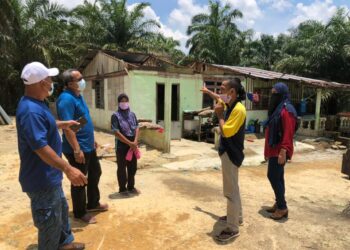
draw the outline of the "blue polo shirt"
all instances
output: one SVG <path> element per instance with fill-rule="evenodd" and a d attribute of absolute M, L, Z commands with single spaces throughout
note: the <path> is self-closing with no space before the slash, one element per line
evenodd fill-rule
<path fill-rule="evenodd" d="M 76 133 L 76 136 L 81 150 L 86 153 L 91 152 L 95 150 L 94 145 L 94 129 L 92 121 L 90 116 L 88 107 L 82 95 L 77 96 L 73 92 L 69 90 L 65 90 L 59 97 L 56 102 L 58 118 L 63 121 L 70 120 L 76 120 L 83 116 L 87 119 L 87 124 Z M 73 150 L 69 143 L 64 134 L 63 135 L 63 145 L 62 149 L 63 153 L 72 154 Z"/>
<path fill-rule="evenodd" d="M 55 119 L 47 106 L 44 102 L 25 96 L 20 99 L 16 113 L 16 122 L 18 141 L 18 147 L 20 158 L 20 166 L 19 179 L 23 192 L 33 192 L 61 185 L 62 179 L 62 172 L 59 170 L 45 163 L 34 151 L 44 147 L 48 145 L 55 151 L 57 155 L 61 157 L 62 152 L 61 151 L 62 145 L 60 136 L 57 127 Z"/>

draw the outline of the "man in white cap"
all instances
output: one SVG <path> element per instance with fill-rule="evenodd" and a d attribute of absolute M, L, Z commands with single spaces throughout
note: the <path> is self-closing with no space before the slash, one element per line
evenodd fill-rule
<path fill-rule="evenodd" d="M 78 123 L 74 121 L 57 122 L 44 102 L 45 98 L 52 94 L 53 90 L 52 76 L 56 76 L 59 72 L 57 68 L 48 69 L 42 64 L 38 62 L 33 62 L 26 65 L 23 70 L 21 76 L 25 85 L 25 93 L 19 102 L 16 114 L 16 122 L 18 138 L 18 145 L 20 157 L 20 166 L 19 179 L 23 192 L 26 192 L 31 201 L 31 208 L 34 224 L 38 229 L 38 250 L 75 249 L 84 249 L 85 245 L 81 243 L 74 243 L 74 237 L 71 231 L 68 216 L 68 205 L 62 187 L 62 171 L 74 186 L 83 186 L 87 184 L 87 177 L 77 169 L 73 167 L 61 158 L 62 146 L 58 128 L 69 130 L 70 126 Z"/>

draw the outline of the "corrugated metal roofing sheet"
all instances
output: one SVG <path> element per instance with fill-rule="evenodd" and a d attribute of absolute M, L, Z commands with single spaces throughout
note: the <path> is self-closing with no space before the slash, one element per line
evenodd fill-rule
<path fill-rule="evenodd" d="M 248 76 L 269 80 L 290 80 L 302 82 L 312 85 L 327 88 L 345 88 L 350 89 L 350 84 L 342 84 L 340 83 L 321 80 L 304 77 L 277 72 L 264 70 L 255 68 L 248 67 L 230 66 L 225 65 L 211 64 L 211 65 L 215 67 L 232 71 L 236 73 Z"/>

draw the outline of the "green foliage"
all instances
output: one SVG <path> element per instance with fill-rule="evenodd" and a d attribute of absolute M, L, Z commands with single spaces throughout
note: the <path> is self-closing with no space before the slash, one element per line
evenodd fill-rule
<path fill-rule="evenodd" d="M 275 68 L 280 71 L 311 77 L 325 79 L 342 82 L 349 82 L 350 76 L 349 68 L 350 64 L 350 22 L 349 18 L 342 8 L 337 12 L 326 25 L 316 21 L 307 21 L 300 24 L 297 28 L 292 30 L 288 40 L 282 46 L 282 59 L 275 64 Z"/>
<path fill-rule="evenodd" d="M 32 61 L 39 61 L 49 66 L 57 67 L 63 70 L 77 65 L 89 49 L 112 49 L 124 51 L 134 51 L 158 54 L 174 60 L 176 62 L 184 58 L 185 54 L 178 49 L 179 43 L 171 38 L 167 38 L 158 33 L 159 24 L 154 20 L 147 20 L 143 12 L 150 3 L 141 3 L 134 5 L 132 9 L 127 7 L 127 0 L 97 0 L 92 3 L 85 0 L 83 4 L 70 11 L 66 9 L 61 5 L 47 0 L 0 0 L 0 7 L 0 103 L 9 113 L 13 114 L 19 98 L 23 93 L 23 84 L 20 78 L 20 73 L 24 65 Z"/>
<path fill-rule="evenodd" d="M 342 8 L 325 24 L 311 20 L 302 23 L 287 34 L 281 34 L 276 37 L 264 34 L 254 40 L 254 30 L 240 31 L 234 21 L 242 17 L 242 12 L 227 5 L 222 5 L 217 1 L 209 0 L 209 13 L 204 13 L 194 16 L 186 32 L 190 37 L 186 43 L 190 53 L 186 56 L 179 48 L 179 42 L 171 38 L 165 37 L 157 31 L 160 25 L 156 20 L 149 20 L 144 17 L 144 10 L 151 4 L 143 2 L 131 6 L 127 6 L 127 0 L 103 0 L 87 1 L 70 11 L 59 4 L 45 0 L 0 0 L 0 103 L 8 112 L 14 114 L 15 106 L 23 92 L 23 85 L 20 79 L 20 72 L 25 64 L 32 61 L 40 61 L 47 65 L 63 69 L 76 66 L 89 49 L 108 49 L 152 53 L 182 65 L 189 65 L 196 61 L 200 61 L 219 64 L 236 65 L 272 70 L 304 76 L 341 82 L 350 82 L 350 22 L 348 14 Z M 334 94 L 325 92 L 324 98 L 328 100 Z"/>
<path fill-rule="evenodd" d="M 195 58 L 195 59 L 210 63 L 225 64 L 231 65 L 240 63 L 239 56 L 241 47 L 243 46 L 243 40 L 240 32 L 233 20 L 242 17 L 242 13 L 236 9 L 232 10 L 228 5 L 221 7 L 219 2 L 209 0 L 209 14 L 198 14 L 192 18 L 192 24 L 188 27 L 187 34 L 191 36 L 186 46 L 190 48 L 189 54 Z"/>

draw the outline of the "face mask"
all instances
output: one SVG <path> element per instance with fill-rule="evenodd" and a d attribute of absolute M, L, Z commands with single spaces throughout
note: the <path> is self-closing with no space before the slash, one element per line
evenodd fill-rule
<path fill-rule="evenodd" d="M 226 103 L 228 104 L 231 100 L 232 99 L 231 96 L 229 96 L 225 94 L 220 94 L 222 95 L 219 95 L 222 100 Z"/>
<path fill-rule="evenodd" d="M 125 110 L 129 109 L 129 103 L 127 102 L 121 102 L 120 104 L 119 102 L 119 107 L 120 109 Z"/>
<path fill-rule="evenodd" d="M 86 87 L 86 81 L 83 79 L 81 79 L 78 83 L 78 87 L 79 85 L 78 89 L 80 92 L 84 91 L 84 90 Z"/>
<path fill-rule="evenodd" d="M 54 90 L 54 84 L 52 81 L 50 90 L 47 90 L 48 96 L 51 96 L 53 94 Z M 48 83 L 48 81 L 44 80 L 45 83 Z"/>
<path fill-rule="evenodd" d="M 54 85 L 55 84 L 51 83 L 51 90 L 48 91 L 48 95 L 51 96 L 53 94 L 54 90 Z"/>
<path fill-rule="evenodd" d="M 268 113 L 269 116 L 271 116 L 277 107 L 283 100 L 283 95 L 279 93 L 272 93 L 269 104 Z"/>

